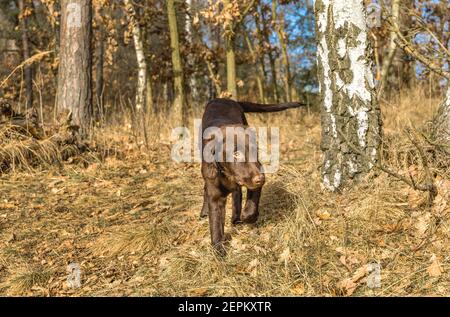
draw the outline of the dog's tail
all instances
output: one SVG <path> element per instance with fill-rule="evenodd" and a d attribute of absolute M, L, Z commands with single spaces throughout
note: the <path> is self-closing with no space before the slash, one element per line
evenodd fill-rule
<path fill-rule="evenodd" d="M 306 104 L 297 102 L 286 103 L 274 104 L 262 104 L 247 102 L 238 102 L 241 106 L 243 108 L 244 112 L 252 113 L 256 113 L 275 112 L 282 111 L 287 109 L 296 108 L 304 106 L 306 106 Z"/>

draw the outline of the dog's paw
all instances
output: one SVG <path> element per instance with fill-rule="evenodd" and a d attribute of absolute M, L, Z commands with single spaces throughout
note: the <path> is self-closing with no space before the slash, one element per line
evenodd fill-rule
<path fill-rule="evenodd" d="M 235 226 L 243 223 L 241 219 L 239 218 L 241 217 L 234 219 L 233 218 L 231 222 L 233 226 L 234 225 Z"/>
<path fill-rule="evenodd" d="M 213 246 L 213 250 L 215 255 L 220 258 L 224 258 L 225 257 L 227 253 L 224 245 L 223 242 L 221 242 L 214 245 Z"/>
<path fill-rule="evenodd" d="M 253 224 L 257 222 L 258 218 L 258 214 L 251 214 L 247 216 L 242 216 L 241 219 L 243 223 L 248 224 Z"/>

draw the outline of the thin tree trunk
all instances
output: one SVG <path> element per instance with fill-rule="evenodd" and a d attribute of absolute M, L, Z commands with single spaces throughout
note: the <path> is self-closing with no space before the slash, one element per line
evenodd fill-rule
<path fill-rule="evenodd" d="M 399 8 L 400 0 L 392 0 L 392 8 L 391 13 L 392 11 L 391 19 L 394 25 L 390 32 L 390 37 L 388 46 L 387 55 L 383 59 L 381 73 L 381 78 L 379 86 L 379 94 L 382 94 L 386 86 L 393 59 L 394 58 L 397 46 L 396 44 L 397 34 L 395 29 L 398 29 L 399 21 Z"/>
<path fill-rule="evenodd" d="M 192 14 L 193 16 L 192 7 L 192 0 L 186 0 L 186 6 L 187 4 L 186 13 L 186 41 L 190 43 L 194 41 L 193 31 Z M 195 71 L 193 71 L 189 79 L 190 83 L 189 85 L 190 89 L 190 92 L 192 100 L 196 100 L 198 96 L 198 91 L 197 82 L 195 74 Z M 191 64 L 193 63 L 192 58 L 190 55 L 188 61 L 190 65 Z"/>
<path fill-rule="evenodd" d="M 146 103 L 145 108 L 146 117 L 148 118 L 153 114 L 154 114 L 156 110 L 154 104 L 154 96 L 153 94 L 154 90 L 153 85 L 151 63 L 146 60 L 147 69 L 146 82 L 146 89 L 145 91 L 146 95 L 145 99 Z M 150 46 L 149 41 L 147 33 L 145 28 L 144 28 L 141 35 L 142 37 L 144 52 L 146 52 L 150 51 L 149 44 Z"/>
<path fill-rule="evenodd" d="M 213 99 L 222 94 L 221 81 L 217 69 L 216 57 L 213 51 L 214 49 L 210 49 L 205 43 L 203 43 L 205 50 L 209 50 L 205 60 L 207 68 L 210 85 L 209 99 Z M 208 31 L 211 41 L 215 42 L 215 49 L 217 51 L 220 45 L 220 35 L 219 31 L 213 29 L 212 24 L 208 24 Z M 213 43 L 210 45 L 214 45 Z M 215 41 L 212 40 L 215 39 Z"/>
<path fill-rule="evenodd" d="M 234 42 L 234 38 L 231 36 L 226 39 L 226 55 L 227 77 L 227 91 L 231 94 L 231 98 L 235 100 L 237 100 L 238 96 L 237 92 L 236 75 L 236 64 L 235 59 Z"/>
<path fill-rule="evenodd" d="M 272 20 L 277 36 L 281 48 L 282 56 L 282 61 L 284 69 L 284 79 L 283 77 L 285 93 L 287 103 L 292 101 L 290 85 L 290 66 L 289 57 L 287 49 L 287 41 L 286 34 L 284 28 L 284 14 L 280 14 L 280 20 L 278 19 L 277 10 L 277 0 L 272 0 Z"/>
<path fill-rule="evenodd" d="M 231 99 L 237 100 L 238 96 L 237 92 L 236 75 L 236 66 L 235 55 L 234 44 L 233 25 L 230 24 L 226 33 L 226 58 L 227 80 L 227 90 L 231 95 Z M 230 0 L 223 0 L 224 7 L 227 9 L 230 7 Z"/>
<path fill-rule="evenodd" d="M 178 29 L 177 24 L 176 13 L 174 4 L 174 0 L 167 0 L 167 7 L 169 27 L 171 45 L 172 53 L 172 64 L 173 68 L 174 84 L 175 96 L 173 108 L 173 117 L 177 125 L 178 124 L 183 124 L 185 120 L 185 99 L 183 79 L 183 71 L 180 53 L 179 40 Z"/>
<path fill-rule="evenodd" d="M 148 70 L 148 75 L 149 75 L 146 82 L 146 105 L 145 110 L 146 108 L 147 115 L 155 112 L 154 105 L 153 97 L 153 93 L 152 80 L 151 80 L 149 71 Z"/>
<path fill-rule="evenodd" d="M 60 61 L 58 77 L 57 108 L 59 112 L 67 110 L 71 113 L 72 120 L 72 124 L 78 125 L 82 136 L 86 136 L 90 129 L 92 117 L 92 85 L 91 81 L 92 63 L 91 49 L 92 27 L 92 5 L 91 0 L 61 0 L 60 53 Z"/>
<path fill-rule="evenodd" d="M 126 7 L 128 20 L 131 25 L 132 29 L 133 38 L 137 60 L 138 70 L 138 81 L 136 97 L 136 103 L 135 107 L 139 118 L 143 112 L 144 114 L 144 108 L 146 104 L 145 100 L 146 96 L 145 93 L 147 81 L 147 66 L 146 62 L 143 42 L 141 29 L 137 18 L 136 11 L 133 4 L 130 0 L 124 0 Z"/>
<path fill-rule="evenodd" d="M 273 55 L 273 52 L 269 51 L 268 54 L 270 67 L 271 73 L 271 84 L 273 93 L 274 101 L 278 103 L 280 100 L 277 81 L 277 72 L 275 63 L 275 59 Z"/>
<path fill-rule="evenodd" d="M 321 146 L 324 156 L 324 162 L 322 168 L 322 181 L 324 186 L 331 191 L 337 190 L 349 183 L 360 180 L 371 170 L 378 159 L 381 140 L 381 116 L 374 89 L 374 80 L 372 72 L 372 53 L 368 37 L 363 0 L 315 0 L 317 31 L 318 53 L 318 75 L 321 89 L 322 103 L 322 139 Z"/>
<path fill-rule="evenodd" d="M 22 41 L 23 57 L 24 61 L 30 59 L 30 50 L 28 36 L 28 27 L 27 18 L 25 15 L 25 7 L 24 0 L 19 0 L 20 18 L 21 37 Z M 24 67 L 24 72 L 26 92 L 25 91 L 26 99 L 26 109 L 32 108 L 33 104 L 33 76 L 32 65 L 29 64 Z"/>
<path fill-rule="evenodd" d="M 263 34 L 265 43 L 267 43 L 270 47 L 268 53 L 267 53 L 269 60 L 270 71 L 271 77 L 271 85 L 273 97 L 272 99 L 276 102 L 279 102 L 279 95 L 277 81 L 277 74 L 275 62 L 275 58 L 274 58 L 271 45 L 270 46 L 269 32 L 270 31 L 267 26 L 264 15 L 264 11 L 262 9 L 261 14 L 261 16 L 263 28 Z"/>
<path fill-rule="evenodd" d="M 246 31 L 244 31 L 244 34 L 245 40 L 251 56 L 253 64 L 256 64 L 257 69 L 256 80 L 258 88 L 260 102 L 265 103 L 267 102 L 265 97 L 264 84 L 263 80 L 264 78 L 264 72 L 261 66 L 258 62 L 258 58 L 254 50 L 253 45 Z"/>
<path fill-rule="evenodd" d="M 104 97 L 103 93 L 104 89 L 104 49 L 104 31 L 101 25 L 100 27 L 99 32 L 99 38 L 97 44 L 97 55 L 96 72 L 95 93 L 96 91 L 97 114 L 97 119 L 103 119 L 104 113 L 103 109 L 104 103 Z"/>
<path fill-rule="evenodd" d="M 219 96 L 222 92 L 220 84 L 220 80 L 218 76 L 214 71 L 214 65 L 210 60 L 206 60 L 206 63 L 210 79 L 213 84 L 213 86 L 215 89 L 215 93 Z"/>
<path fill-rule="evenodd" d="M 393 60 L 393 68 L 395 72 L 392 76 L 392 83 L 396 84 L 396 86 L 392 85 L 398 90 L 406 88 L 410 88 L 414 85 L 416 74 L 416 67 L 415 69 L 416 62 L 413 58 L 409 58 L 409 55 L 403 50 L 398 49 L 395 53 Z M 414 32 L 410 32 L 413 21 L 413 17 L 409 14 L 399 14 L 398 23 L 400 34 L 406 39 L 408 43 L 412 43 L 414 36 Z M 410 0 L 401 2 L 402 6 L 405 10 L 407 12 L 414 9 L 415 2 Z M 397 32 L 397 39 L 399 35 Z M 396 79 L 397 83 L 394 83 Z"/>
<path fill-rule="evenodd" d="M 258 18 L 255 18 L 256 31 L 257 33 L 258 43 L 261 50 L 261 52 L 263 52 L 264 42 L 264 40 L 261 32 L 260 23 L 262 17 L 259 13 Z M 263 83 L 266 83 L 266 76 L 267 74 L 265 66 L 265 57 L 264 53 L 260 53 L 262 54 L 259 54 L 259 61 L 260 67 L 262 71 L 263 76 L 262 79 Z"/>

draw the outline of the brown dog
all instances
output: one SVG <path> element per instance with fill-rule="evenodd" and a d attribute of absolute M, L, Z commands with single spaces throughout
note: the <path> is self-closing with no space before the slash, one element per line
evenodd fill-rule
<path fill-rule="evenodd" d="M 222 255 L 226 254 L 223 244 L 225 237 L 224 231 L 225 215 L 225 207 L 227 196 L 232 193 L 232 224 L 242 223 L 256 223 L 259 214 L 258 210 L 262 187 L 265 182 L 265 177 L 261 169 L 261 165 L 256 158 L 251 157 L 255 150 L 256 144 L 244 131 L 248 125 L 245 115 L 246 112 L 255 112 L 259 113 L 280 111 L 291 108 L 296 108 L 304 105 L 299 103 L 270 104 L 266 105 L 244 102 L 238 102 L 226 99 L 214 99 L 207 104 L 202 120 L 202 134 L 204 138 L 202 144 L 205 149 L 202 155 L 202 175 L 204 179 L 204 200 L 200 217 L 209 216 L 211 238 L 212 246 Z M 227 141 L 235 141 L 240 138 L 245 138 L 245 148 L 238 148 L 236 143 L 232 148 L 226 148 Z M 217 140 L 217 135 L 205 138 L 205 133 L 212 128 L 220 130 L 222 139 Z M 215 152 L 216 147 L 211 148 L 211 158 L 206 158 L 204 153 L 209 144 L 217 145 L 219 141 L 219 153 Z M 247 187 L 247 201 L 242 212 L 242 186 Z M 234 133 L 230 135 L 226 133 L 227 128 L 234 128 Z M 233 159 L 225 160 L 227 156 Z M 228 140 L 231 136 L 235 140 Z"/>

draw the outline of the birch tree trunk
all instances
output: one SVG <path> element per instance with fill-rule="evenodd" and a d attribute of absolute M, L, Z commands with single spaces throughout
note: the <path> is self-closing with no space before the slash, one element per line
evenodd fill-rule
<path fill-rule="evenodd" d="M 147 66 L 145 57 L 144 48 L 142 37 L 142 32 L 137 18 L 136 11 L 133 4 L 130 0 L 124 0 L 125 6 L 126 6 L 127 16 L 132 29 L 133 38 L 137 60 L 138 72 L 138 80 L 136 96 L 136 110 L 138 117 L 144 112 L 145 102 L 146 97 L 145 93 L 147 81 Z"/>
<path fill-rule="evenodd" d="M 450 84 L 447 89 L 446 96 L 444 100 L 439 108 L 436 116 L 433 123 L 433 127 L 434 131 L 433 132 L 435 140 L 440 144 L 450 147 Z"/>
<path fill-rule="evenodd" d="M 173 108 L 173 117 L 176 124 L 180 125 L 184 123 L 185 119 L 184 106 L 185 108 L 185 99 L 183 79 L 183 71 L 180 53 L 179 39 L 176 15 L 174 0 L 167 0 L 167 9 L 169 26 L 170 38 L 172 53 L 172 61 L 174 81 L 174 88 L 175 92 Z"/>
<path fill-rule="evenodd" d="M 81 135 L 85 137 L 90 128 L 92 117 L 92 85 L 91 81 L 92 65 L 91 47 L 92 27 L 92 5 L 91 0 L 61 0 L 61 7 L 60 46 L 60 60 L 58 76 L 57 107 L 58 113 L 66 110 L 70 111 L 72 115 L 72 124 L 79 126 Z"/>
<path fill-rule="evenodd" d="M 186 6 L 187 4 L 186 11 L 186 41 L 191 43 L 194 41 L 193 30 L 193 23 L 192 19 L 193 11 L 192 13 L 193 5 L 193 1 L 191 0 L 186 0 Z M 190 89 L 190 93 L 192 100 L 196 100 L 198 96 L 197 81 L 195 75 L 195 71 L 193 71 L 189 80 L 190 84 L 189 85 Z M 188 61 L 191 65 L 193 63 L 192 58 L 190 55 Z"/>
<path fill-rule="evenodd" d="M 20 23 L 22 44 L 23 60 L 25 61 L 30 58 L 30 51 L 28 35 L 28 28 L 27 17 L 24 15 L 25 11 L 25 7 L 24 0 L 19 0 L 20 19 Z M 33 105 L 33 78 L 32 65 L 27 65 L 24 67 L 25 87 L 26 105 L 26 109 L 30 109 Z"/>
<path fill-rule="evenodd" d="M 374 80 L 372 72 L 371 49 L 367 34 L 367 30 L 363 0 L 316 0 L 315 6 L 318 49 L 318 72 L 322 101 L 321 115 L 322 131 L 322 138 L 321 147 L 324 157 L 322 169 L 322 183 L 328 190 L 335 191 L 346 185 L 359 180 L 370 171 L 378 159 L 381 139 L 381 116 L 374 89 Z"/>

